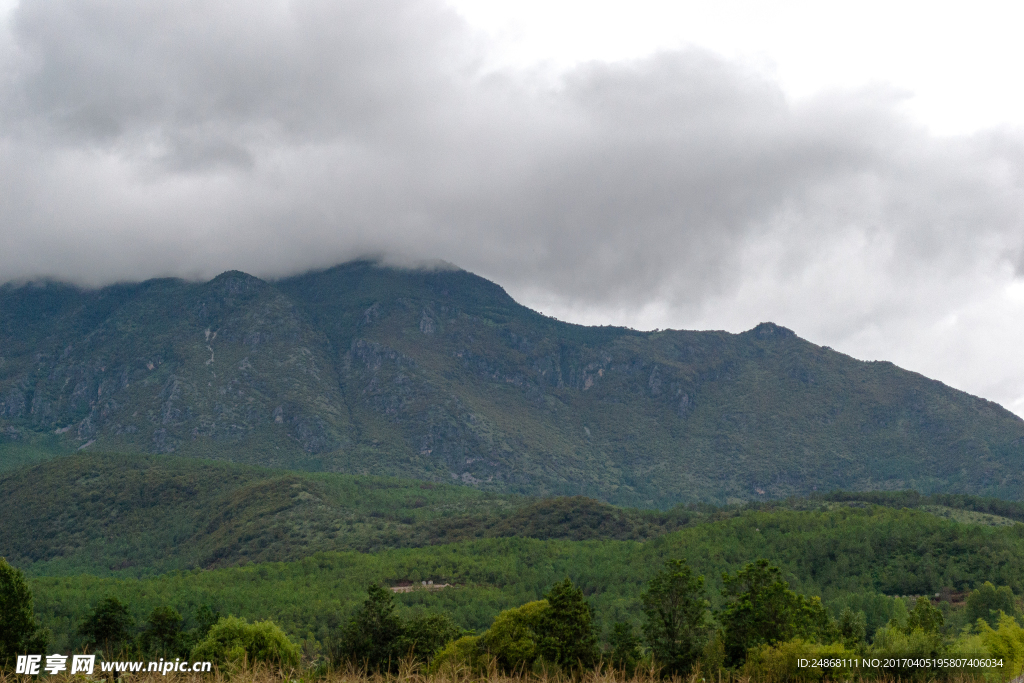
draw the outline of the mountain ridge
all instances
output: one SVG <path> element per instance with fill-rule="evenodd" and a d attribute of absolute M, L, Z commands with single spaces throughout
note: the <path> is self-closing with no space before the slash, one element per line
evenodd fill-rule
<path fill-rule="evenodd" d="M 402 270 L 359 261 L 272 282 L 232 270 L 202 284 L 166 278 L 90 291 L 59 283 L 0 286 L 0 446 L 59 438 L 65 450 L 82 447 L 125 452 L 174 453 L 276 467 L 453 481 L 488 490 L 537 495 L 585 495 L 619 504 L 658 508 L 696 499 L 720 502 L 768 498 L 833 489 L 904 489 L 1024 498 L 1024 421 L 999 406 L 885 362 L 863 362 L 806 341 L 784 327 L 765 322 L 743 333 L 673 330 L 644 332 L 618 327 L 589 327 L 557 321 L 518 304 L 498 285 L 461 270 Z"/>

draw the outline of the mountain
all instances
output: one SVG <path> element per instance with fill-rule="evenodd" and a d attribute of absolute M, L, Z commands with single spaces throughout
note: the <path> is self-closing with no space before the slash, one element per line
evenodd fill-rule
<path fill-rule="evenodd" d="M 995 404 L 884 362 L 862 362 L 801 339 L 785 328 L 766 322 L 742 334 L 572 326 L 517 305 L 499 286 L 460 269 L 405 270 L 355 262 L 270 283 L 236 271 L 203 283 L 166 279 L 87 290 L 52 282 L 2 286 L 0 296 L 0 459 L 26 458 L 25 452 L 65 453 L 75 449 L 182 455 L 301 470 L 407 477 L 436 482 L 455 482 L 486 490 L 541 495 L 586 495 L 618 504 L 664 508 L 681 501 L 739 501 L 831 490 L 904 489 L 1024 498 L 1024 421 Z"/>

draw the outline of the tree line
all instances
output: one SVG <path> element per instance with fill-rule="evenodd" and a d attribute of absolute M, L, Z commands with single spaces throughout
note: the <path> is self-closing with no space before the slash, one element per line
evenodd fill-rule
<path fill-rule="evenodd" d="M 566 672 L 608 665 L 631 675 L 640 667 L 658 671 L 665 676 L 688 674 L 696 667 L 786 677 L 798 655 L 844 659 L 870 655 L 932 657 L 969 653 L 1003 657 L 1014 676 L 1024 664 L 1024 635 L 1017 600 L 1010 588 L 986 582 L 968 594 L 962 610 L 945 612 L 920 596 L 909 609 L 902 600 L 887 623 L 869 635 L 866 614 L 846 606 L 836 618 L 817 597 L 794 592 L 778 567 L 763 558 L 721 578 L 721 605 L 713 610 L 704 576 L 696 574 L 685 559 L 669 559 L 646 585 L 639 598 L 643 618 L 639 633 L 632 622 L 616 622 L 602 645 L 595 625 L 594 610 L 583 591 L 568 577 L 552 586 L 541 598 L 501 612 L 481 634 L 464 631 L 447 613 L 424 613 L 408 619 L 398 615 L 393 591 L 371 582 L 364 601 L 337 630 L 324 652 L 303 651 L 270 619 L 251 623 L 237 616 L 224 616 L 206 604 L 194 611 L 189 629 L 178 610 L 167 606 L 155 607 L 142 623 L 136 623 L 128 606 L 113 596 L 101 600 L 77 625 L 86 649 L 104 657 L 181 658 L 216 662 L 223 670 L 260 660 L 282 668 L 298 668 L 303 661 L 316 668 L 355 666 L 369 671 L 396 671 L 401 662 L 414 660 L 433 672 L 452 667 L 484 672 L 495 666 L 508 673 Z M 0 667 L 9 668 L 18 654 L 43 653 L 49 634 L 35 621 L 31 593 L 20 571 L 0 559 Z"/>

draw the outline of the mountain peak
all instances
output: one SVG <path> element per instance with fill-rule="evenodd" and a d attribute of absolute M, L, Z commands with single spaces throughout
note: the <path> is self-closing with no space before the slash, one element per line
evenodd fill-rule
<path fill-rule="evenodd" d="M 239 270 L 230 270 L 222 273 L 206 283 L 206 287 L 219 291 L 228 296 L 243 296 L 263 289 L 269 286 L 266 282 L 257 277 Z"/>
<path fill-rule="evenodd" d="M 756 338 L 762 340 L 774 339 L 777 340 L 798 338 L 796 333 L 789 329 L 771 322 L 762 322 L 747 332 L 746 334 L 751 334 Z"/>

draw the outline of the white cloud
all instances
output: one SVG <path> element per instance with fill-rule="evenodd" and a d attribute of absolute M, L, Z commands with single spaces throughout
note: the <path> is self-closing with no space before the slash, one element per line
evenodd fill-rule
<path fill-rule="evenodd" d="M 761 71 L 699 49 L 670 50 L 632 61 L 583 63 L 555 80 L 526 69 L 489 70 L 485 47 L 453 12 L 426 1 L 355 2 L 236 0 L 170 3 L 30 0 L 13 10 L 3 46 L 0 152 L 0 281 L 48 275 L 90 284 L 171 274 L 205 278 L 232 267 L 271 277 L 376 252 L 397 260 L 444 259 L 496 280 L 527 303 L 577 320 L 656 327 L 722 327 L 738 331 L 770 318 L 811 339 L 863 357 L 884 357 L 1010 405 L 1024 394 L 1024 363 L 1007 350 L 1023 330 L 1013 283 L 1022 255 L 1024 145 L 1015 132 L 936 138 L 901 114 L 901 95 L 886 87 L 841 91 L 795 101 Z"/>

